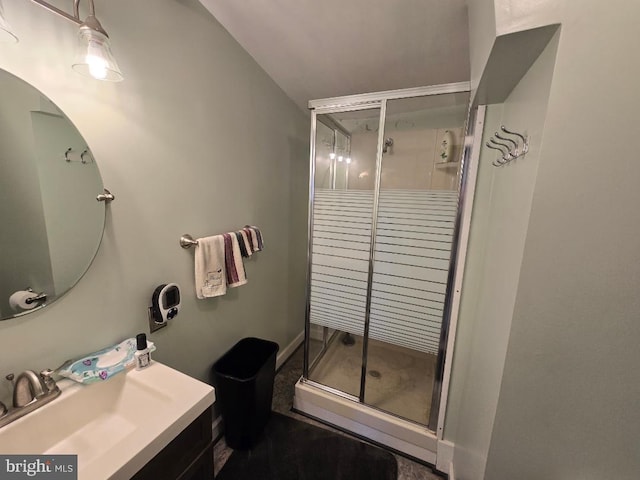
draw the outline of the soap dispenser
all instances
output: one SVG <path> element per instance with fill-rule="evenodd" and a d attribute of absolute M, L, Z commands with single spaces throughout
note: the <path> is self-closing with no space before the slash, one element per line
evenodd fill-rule
<path fill-rule="evenodd" d="M 150 351 L 147 344 L 146 334 L 141 333 L 136 336 L 137 350 L 134 355 L 135 361 L 136 370 L 142 370 L 150 365 Z"/>

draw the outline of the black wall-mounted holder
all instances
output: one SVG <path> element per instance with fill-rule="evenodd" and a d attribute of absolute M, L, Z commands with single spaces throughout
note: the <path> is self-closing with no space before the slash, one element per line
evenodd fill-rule
<path fill-rule="evenodd" d="M 177 316 L 181 306 L 181 298 L 179 286 L 173 283 L 159 285 L 154 291 L 152 297 L 152 305 L 148 308 L 148 312 L 150 331 L 152 333 L 167 325 L 167 322 Z"/>
<path fill-rule="evenodd" d="M 148 307 L 148 314 L 150 333 L 152 333 L 166 326 L 167 326 L 167 322 L 156 322 L 153 315 L 153 307 Z"/>

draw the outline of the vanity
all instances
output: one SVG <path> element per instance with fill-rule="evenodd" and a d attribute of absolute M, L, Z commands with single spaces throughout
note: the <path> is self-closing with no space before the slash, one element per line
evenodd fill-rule
<path fill-rule="evenodd" d="M 48 404 L 0 429 L 0 451 L 4 454 L 73 454 L 78 456 L 78 480 L 172 479 L 189 480 L 213 479 L 213 450 L 211 406 L 215 400 L 214 388 L 158 362 L 153 361 L 149 367 L 140 371 L 130 370 L 102 382 L 85 385 L 66 379 L 57 382 L 62 394 Z"/>

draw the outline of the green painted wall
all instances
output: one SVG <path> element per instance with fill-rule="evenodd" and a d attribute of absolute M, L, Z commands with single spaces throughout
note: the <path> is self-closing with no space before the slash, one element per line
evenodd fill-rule
<path fill-rule="evenodd" d="M 0 322 L 0 363 L 4 373 L 56 367 L 66 360 L 118 342 L 141 331 L 148 331 L 147 310 L 153 290 L 160 283 L 177 282 L 183 289 L 183 310 L 170 326 L 150 336 L 159 348 L 154 358 L 191 375 L 206 381 L 211 363 L 242 337 L 255 336 L 276 340 L 283 348 L 303 330 L 304 308 L 308 142 L 308 119 L 197 1 L 149 0 L 111 0 L 96 4 L 98 17 L 112 38 L 112 47 L 126 78 L 121 84 L 108 84 L 81 77 L 70 69 L 77 27 L 30 2 L 5 2 L 5 12 L 21 43 L 0 45 L 0 67 L 25 79 L 52 99 L 71 119 L 91 147 L 106 185 L 117 198 L 108 208 L 104 238 L 95 261 L 83 279 L 70 293 L 44 310 L 19 319 Z M 259 225 L 264 233 L 266 249 L 245 263 L 249 283 L 217 299 L 196 300 L 194 289 L 193 250 L 183 250 L 177 243 L 183 233 L 206 236 L 237 229 L 247 224 Z M 69 2 L 55 1 L 60 8 L 70 8 Z"/>

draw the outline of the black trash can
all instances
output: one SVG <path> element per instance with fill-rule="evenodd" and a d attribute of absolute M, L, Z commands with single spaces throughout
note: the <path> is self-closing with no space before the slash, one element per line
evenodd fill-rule
<path fill-rule="evenodd" d="M 262 432 L 270 416 L 274 382 L 276 357 L 279 347 L 277 343 L 257 338 L 248 337 L 241 340 L 215 362 L 212 368 L 213 382 L 216 388 L 216 402 L 220 409 L 224 424 L 226 444 L 233 449 L 247 449 L 253 446 Z"/>

